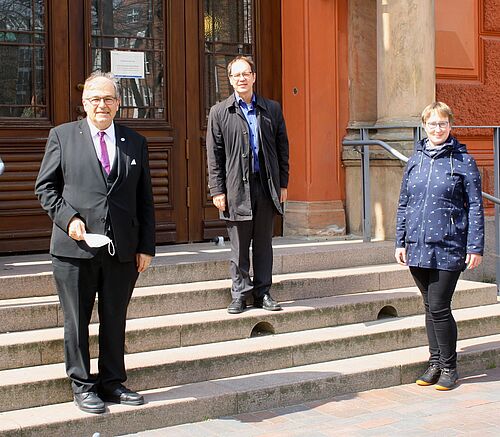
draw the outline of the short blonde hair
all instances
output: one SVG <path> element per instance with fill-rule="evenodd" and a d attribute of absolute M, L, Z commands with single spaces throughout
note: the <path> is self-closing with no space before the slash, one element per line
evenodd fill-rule
<path fill-rule="evenodd" d="M 423 124 L 425 124 L 432 114 L 432 113 L 436 113 L 443 117 L 447 117 L 451 126 L 452 123 L 453 125 L 454 117 L 453 113 L 450 107 L 446 104 L 442 102 L 437 101 L 430 104 L 422 110 L 421 119 Z"/>

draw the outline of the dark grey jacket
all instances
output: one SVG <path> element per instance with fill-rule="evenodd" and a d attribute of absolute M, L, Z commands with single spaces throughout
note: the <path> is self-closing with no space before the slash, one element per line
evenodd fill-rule
<path fill-rule="evenodd" d="M 44 156 L 35 186 L 35 192 L 39 199 L 43 208 L 53 221 L 53 226 L 50 253 L 56 256 L 79 258 L 92 258 L 99 249 L 89 248 L 85 242 L 72 239 L 67 232 L 69 223 L 74 216 L 78 216 L 84 221 L 87 232 L 105 234 L 106 217 L 110 219 L 117 256 L 121 262 L 134 261 L 136 253 L 155 255 L 155 225 L 154 208 L 146 139 L 127 127 L 115 123 L 117 179 L 109 189 L 95 151 L 87 121 L 84 119 L 79 121 L 63 124 L 50 131 Z"/>
<path fill-rule="evenodd" d="M 453 271 L 464 270 L 466 253 L 483 254 L 484 238 L 484 222 L 480 175 L 474 158 L 467 153 L 465 145 L 459 143 L 454 137 L 450 136 L 446 142 L 444 148 L 431 157 L 425 147 L 425 140 L 418 143 L 415 154 L 408 161 L 402 182 L 397 214 L 396 247 L 407 247 L 407 264 L 411 266 Z"/>
<path fill-rule="evenodd" d="M 210 195 L 214 196 L 220 194 L 226 194 L 226 211 L 221 214 L 221 218 L 233 221 L 252 220 L 252 214 L 249 182 L 250 162 L 250 144 L 249 129 L 244 115 L 241 111 L 233 93 L 230 97 L 212 107 L 209 115 L 206 140 Z M 285 124 L 281 108 L 278 102 L 256 95 L 256 108 L 259 130 L 259 145 L 262 152 L 261 161 L 264 165 L 267 187 L 277 212 L 283 214 L 280 202 L 280 194 L 281 188 L 287 188 L 289 175 L 289 147 Z"/>

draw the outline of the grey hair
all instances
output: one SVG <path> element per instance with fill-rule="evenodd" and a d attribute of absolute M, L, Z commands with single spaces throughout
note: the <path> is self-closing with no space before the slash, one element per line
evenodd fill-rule
<path fill-rule="evenodd" d="M 115 97 L 118 98 L 120 97 L 120 85 L 118 80 L 113 73 L 109 72 L 103 72 L 99 70 L 96 70 L 89 75 L 85 81 L 84 86 L 84 91 L 90 83 L 99 78 L 104 78 L 108 79 L 112 82 L 115 89 Z"/>

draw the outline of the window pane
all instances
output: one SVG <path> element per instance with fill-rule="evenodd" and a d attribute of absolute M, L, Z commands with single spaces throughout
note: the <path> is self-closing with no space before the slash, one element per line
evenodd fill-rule
<path fill-rule="evenodd" d="M 46 118 L 47 114 L 45 82 L 44 78 L 46 69 L 46 52 L 45 45 L 47 40 L 45 18 L 45 2 L 41 0 L 0 0 L 0 66 L 0 117 Z"/>
<path fill-rule="evenodd" d="M 145 79 L 121 79 L 121 118 L 137 118 L 160 119 L 165 118 L 165 106 L 164 91 L 165 87 L 164 60 L 164 31 L 163 8 L 164 0 L 93 0 L 91 12 L 92 40 L 92 70 L 111 71 L 110 50 L 136 51 L 145 53 Z"/>
<path fill-rule="evenodd" d="M 204 0 L 205 65 L 204 79 L 205 97 L 205 110 L 207 118 L 211 106 L 229 96 L 233 90 L 227 75 L 226 68 L 231 59 L 238 55 L 252 56 L 254 40 L 253 0 Z"/>

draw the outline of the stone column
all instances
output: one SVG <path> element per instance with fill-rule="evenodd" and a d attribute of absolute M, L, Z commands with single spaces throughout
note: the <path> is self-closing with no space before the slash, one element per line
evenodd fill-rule
<path fill-rule="evenodd" d="M 350 50 L 348 52 L 349 84 L 349 126 L 373 124 L 377 119 L 377 9 L 376 0 L 349 0 L 348 9 L 348 42 Z"/>
<path fill-rule="evenodd" d="M 355 101 L 351 104 L 348 138 L 358 139 L 359 131 L 353 128 L 362 125 L 375 125 L 369 132 L 369 138 L 383 140 L 409 156 L 413 150 L 413 142 L 409 140 L 414 132 L 410 127 L 419 125 L 421 110 L 435 99 L 435 49 L 434 0 L 350 0 L 349 33 L 349 67 L 351 87 L 356 87 L 357 91 L 350 91 L 350 97 Z M 379 148 L 371 147 L 370 160 L 372 238 L 393 239 L 395 231 L 395 216 L 401 178 L 404 164 Z M 346 212 L 348 232 L 361 235 L 362 188 L 359 153 L 353 148 L 346 148 L 343 153 L 343 160 L 346 170 Z M 366 72 L 376 72 L 376 97 L 371 90 L 368 94 L 365 89 L 375 86 L 374 78 Z M 377 129 L 376 126 L 396 126 L 407 127 L 400 129 Z M 376 61 L 373 55 L 376 50 Z M 363 100 L 363 94 L 368 96 Z M 370 108 L 367 104 L 375 106 Z"/>
<path fill-rule="evenodd" d="M 435 97 L 435 47 L 434 0 L 377 0 L 377 106 L 378 124 L 392 125 L 397 124 L 414 124 L 419 122 L 422 109 L 428 104 L 433 102 Z"/>

